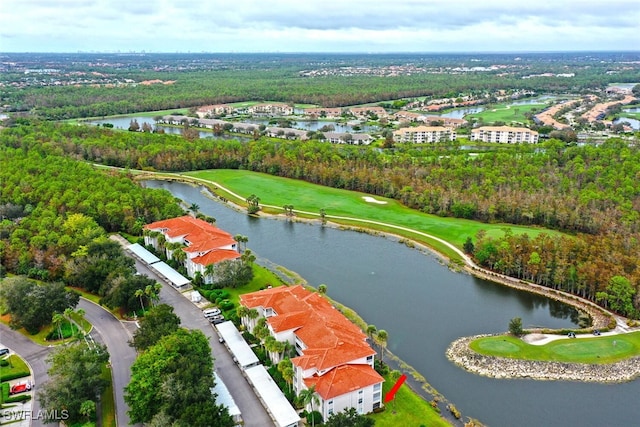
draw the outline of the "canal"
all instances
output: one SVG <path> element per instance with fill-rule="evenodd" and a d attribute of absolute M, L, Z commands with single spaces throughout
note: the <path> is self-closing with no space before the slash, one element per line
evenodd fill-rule
<path fill-rule="evenodd" d="M 249 237 L 248 247 L 258 255 L 298 273 L 312 285 L 326 284 L 329 296 L 357 311 L 365 321 L 389 332 L 388 348 L 423 375 L 429 383 L 455 405 L 465 416 L 475 418 L 489 426 L 539 427 L 544 426 L 628 426 L 637 424 L 636 405 L 640 387 L 640 381 L 612 385 L 557 381 L 501 380 L 473 375 L 459 368 L 446 359 L 445 350 L 452 341 L 460 336 L 507 331 L 510 318 L 521 317 L 525 327 L 539 326 L 554 328 L 574 326 L 575 310 L 538 296 L 514 290 L 464 274 L 452 272 L 432 255 L 423 253 L 390 239 L 353 231 L 345 231 L 308 224 L 250 217 L 205 197 L 200 188 L 174 182 L 144 181 L 148 188 L 165 188 L 188 204 L 196 203 L 204 214 L 215 217 L 219 227 L 233 234 L 241 234 Z"/>

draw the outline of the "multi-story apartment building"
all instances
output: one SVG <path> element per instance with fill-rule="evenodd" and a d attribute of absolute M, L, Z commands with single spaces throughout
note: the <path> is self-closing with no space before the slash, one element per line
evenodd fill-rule
<path fill-rule="evenodd" d="M 283 286 L 240 295 L 240 304 L 247 308 L 256 310 L 259 317 L 244 316 L 242 322 L 250 330 L 261 316 L 266 318 L 267 326 L 272 336 L 278 341 L 287 342 L 295 348 L 297 356 L 291 359 L 294 369 L 293 387 L 297 394 L 313 386 L 321 405 L 315 405 L 313 409 L 319 411 L 324 419 L 353 406 L 359 413 L 368 413 L 382 406 L 382 384 L 384 380 L 374 369 L 374 358 L 376 353 L 366 341 L 366 335 L 318 293 L 307 290 L 300 285 L 288 287 Z"/>
<path fill-rule="evenodd" d="M 201 273 L 205 282 L 212 282 L 213 276 L 205 274 L 206 266 L 228 260 L 234 260 L 241 257 L 237 243 L 233 237 L 228 233 L 207 222 L 187 215 L 180 217 L 159 221 L 149 224 L 144 227 L 147 231 L 144 236 L 145 244 L 153 246 L 157 251 L 163 248 L 168 259 L 176 258 L 175 250 L 183 251 L 186 255 L 183 262 L 187 271 L 187 275 L 193 278 L 197 272 Z M 167 243 L 178 243 L 184 246 L 177 248 L 173 248 Z M 165 238 L 162 244 L 159 238 L 160 234 Z"/>
<path fill-rule="evenodd" d="M 473 129 L 471 133 L 471 141 L 477 141 L 514 144 L 519 143 L 538 143 L 538 133 L 527 128 L 503 126 L 485 126 L 475 129 Z"/>
<path fill-rule="evenodd" d="M 452 128 L 440 126 L 418 126 L 416 127 L 412 127 L 402 128 L 393 132 L 393 137 L 394 141 L 399 142 L 426 143 L 431 143 L 448 141 L 452 141 L 456 140 L 456 131 Z"/>

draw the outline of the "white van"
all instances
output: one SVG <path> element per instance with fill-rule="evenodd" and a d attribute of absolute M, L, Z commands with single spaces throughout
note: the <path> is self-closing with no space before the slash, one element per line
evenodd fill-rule
<path fill-rule="evenodd" d="M 216 316 L 221 314 L 221 310 L 218 308 L 210 308 L 212 309 L 207 309 L 203 311 L 203 313 L 204 317 L 209 318 Z"/>

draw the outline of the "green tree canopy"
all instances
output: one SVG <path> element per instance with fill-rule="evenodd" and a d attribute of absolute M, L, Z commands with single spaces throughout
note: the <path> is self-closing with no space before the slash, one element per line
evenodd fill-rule
<path fill-rule="evenodd" d="M 175 315 L 173 307 L 166 304 L 161 304 L 151 308 L 139 322 L 141 327 L 134 333 L 132 345 L 136 350 L 140 351 L 145 350 L 149 347 L 155 344 L 163 337 L 171 334 L 177 330 L 181 322 L 179 317 Z"/>
<path fill-rule="evenodd" d="M 325 427 L 373 427 L 375 423 L 374 419 L 369 418 L 363 414 L 358 414 L 355 408 L 352 407 L 344 410 L 344 411 L 331 415 L 324 424 Z"/>
<path fill-rule="evenodd" d="M 81 340 L 70 345 L 58 348 L 47 359 L 51 365 L 49 370 L 50 380 L 40 388 L 38 395 L 44 409 L 60 413 L 65 408 L 69 413 L 68 426 L 84 420 L 90 408 L 96 407 L 86 402 L 95 403 L 108 384 L 102 377 L 102 368 L 108 361 L 109 355 L 105 347 L 100 345 L 90 348 Z"/>
<path fill-rule="evenodd" d="M 41 327 L 50 323 L 55 312 L 62 313 L 69 308 L 75 308 L 79 301 L 79 294 L 75 292 L 66 290 L 64 284 L 59 282 L 39 284 L 22 276 L 3 279 L 3 285 L 0 289 L 0 297 L 3 301 L 7 311 L 11 314 L 11 326 L 16 327 L 23 327 L 31 334 L 37 333 Z"/>
<path fill-rule="evenodd" d="M 175 424 L 180 426 L 197 425 L 232 426 L 233 422 L 226 408 L 216 403 L 216 399 L 210 390 L 214 386 L 213 373 L 213 362 L 207 337 L 199 330 L 189 331 L 178 328 L 174 333 L 163 337 L 155 344 L 147 348 L 132 365 L 132 375 L 130 383 L 125 387 L 125 400 L 130 406 L 129 414 L 133 423 L 149 422 L 156 417 L 162 418 L 167 425 Z"/>

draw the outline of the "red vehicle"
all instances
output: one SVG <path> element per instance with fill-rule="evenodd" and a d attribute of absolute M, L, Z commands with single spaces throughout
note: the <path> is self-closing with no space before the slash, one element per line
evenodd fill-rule
<path fill-rule="evenodd" d="M 30 381 L 26 381 L 28 382 L 14 384 L 10 389 L 9 394 L 11 395 L 29 391 L 32 389 L 32 385 Z"/>

